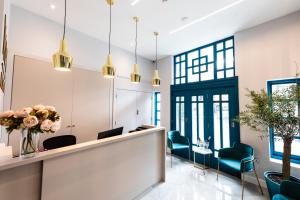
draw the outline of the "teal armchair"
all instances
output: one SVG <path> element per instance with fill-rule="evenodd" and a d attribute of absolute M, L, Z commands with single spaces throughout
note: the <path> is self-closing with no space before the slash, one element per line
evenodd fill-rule
<path fill-rule="evenodd" d="M 225 166 L 230 169 L 235 171 L 241 173 L 242 185 L 242 198 L 243 200 L 244 190 L 244 173 L 253 171 L 255 175 L 262 194 L 263 196 L 263 192 L 256 172 L 255 168 L 254 149 L 250 146 L 245 144 L 240 143 L 236 143 L 232 146 L 234 147 L 227 148 L 223 148 L 219 150 L 218 159 L 218 167 L 217 180 L 219 174 L 220 166 Z"/>
<path fill-rule="evenodd" d="M 189 160 L 190 158 L 190 143 L 188 138 L 187 137 L 181 136 L 179 131 L 169 131 L 168 133 L 167 144 L 169 149 L 170 147 L 171 153 L 171 168 L 172 166 L 172 154 L 174 150 L 188 150 Z"/>
<path fill-rule="evenodd" d="M 291 181 L 285 180 L 287 181 L 282 181 L 281 185 L 280 186 L 280 194 L 277 194 L 273 196 L 272 200 L 296 200 L 300 199 L 300 183 L 294 182 L 295 181 Z"/>

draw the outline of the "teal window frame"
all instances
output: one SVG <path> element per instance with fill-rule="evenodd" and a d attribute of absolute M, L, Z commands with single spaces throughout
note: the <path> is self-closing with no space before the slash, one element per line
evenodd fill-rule
<path fill-rule="evenodd" d="M 158 103 L 159 105 L 161 101 L 161 97 L 160 92 L 154 92 L 154 125 L 160 125 L 161 121 L 161 117 L 160 119 L 161 115 L 160 115 L 161 113 L 160 108 L 158 108 Z M 161 108 L 161 105 L 160 106 Z"/>
<path fill-rule="evenodd" d="M 287 79 L 277 80 L 267 81 L 267 91 L 269 96 L 271 96 L 272 92 L 272 86 L 275 85 L 280 85 L 284 84 L 297 83 L 298 86 L 300 86 L 300 79 L 292 78 L 291 79 Z M 269 128 L 269 132 L 270 150 L 270 157 L 274 159 L 282 160 L 282 158 L 283 154 L 281 152 L 275 151 L 274 134 L 274 132 L 272 128 Z M 296 164 L 300 164 L 300 156 L 295 155 L 291 155 L 291 162 Z M 300 135 L 298 136 L 296 136 L 295 139 L 300 140 Z M 298 103 L 298 110 L 300 107 L 300 100 Z M 298 114 L 300 114 L 299 112 Z"/>
<path fill-rule="evenodd" d="M 188 74 L 188 70 L 192 68 L 192 75 L 199 75 L 199 81 L 196 82 L 202 82 L 212 80 L 217 80 L 235 77 L 235 49 L 234 36 L 230 36 L 230 37 L 199 47 L 186 52 L 184 52 L 174 56 L 173 81 L 173 85 L 177 85 L 189 83 L 193 83 L 189 78 Z M 209 65 L 213 65 L 213 74 L 214 78 L 207 80 L 202 80 L 201 74 L 208 72 Z M 202 55 L 201 51 L 208 48 L 213 48 L 213 60 L 209 60 L 207 55 Z M 192 59 L 192 65 L 188 67 L 188 56 L 191 52 L 198 53 L 197 57 Z M 227 61 L 226 60 L 227 56 L 226 52 L 232 50 L 232 62 L 232 66 L 227 65 Z M 217 57 L 218 53 L 223 56 L 223 68 L 218 68 L 218 62 Z M 232 42 L 232 46 L 227 47 L 228 42 Z M 223 73 L 223 78 L 219 78 L 219 73 Z M 229 72 L 232 72 L 232 75 L 229 75 Z M 179 76 L 176 75 L 179 74 Z"/>

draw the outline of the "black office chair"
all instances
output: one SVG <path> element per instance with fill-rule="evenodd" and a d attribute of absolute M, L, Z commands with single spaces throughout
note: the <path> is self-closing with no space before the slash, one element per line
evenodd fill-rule
<path fill-rule="evenodd" d="M 68 146 L 76 144 L 76 137 L 73 135 L 61 135 L 63 136 L 58 136 L 46 139 L 43 143 L 44 148 L 45 150 L 49 150 L 59 148 Z"/>

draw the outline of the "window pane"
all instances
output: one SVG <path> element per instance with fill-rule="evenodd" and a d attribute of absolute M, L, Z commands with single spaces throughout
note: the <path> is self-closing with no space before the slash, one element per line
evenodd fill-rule
<path fill-rule="evenodd" d="M 218 103 L 214 103 L 213 106 L 214 123 L 214 146 L 216 150 L 220 149 L 221 148 L 220 133 L 220 104 Z"/>
<path fill-rule="evenodd" d="M 197 134 L 198 130 L 197 129 L 197 103 L 192 103 L 192 142 L 193 144 L 197 144 L 197 136 L 198 138 Z"/>
<path fill-rule="evenodd" d="M 203 81 L 207 80 L 211 80 L 214 79 L 214 66 L 213 64 L 209 64 L 207 68 L 208 68 L 208 71 L 204 73 L 201 73 L 201 80 Z"/>
<path fill-rule="evenodd" d="M 231 68 L 235 65 L 233 65 L 234 61 L 233 49 L 229 49 L 231 50 L 227 50 L 226 53 L 226 68 Z"/>
<path fill-rule="evenodd" d="M 226 72 L 226 77 L 229 78 L 234 76 L 234 70 L 232 69 L 228 70 Z"/>
<path fill-rule="evenodd" d="M 180 131 L 181 135 L 185 136 L 183 135 L 185 135 L 185 130 L 184 132 L 185 127 L 185 123 L 184 110 L 184 103 L 181 103 L 181 124 Z"/>
<path fill-rule="evenodd" d="M 199 57 L 199 55 L 198 50 L 194 51 L 193 51 L 189 53 L 188 54 L 188 67 L 192 67 L 193 65 L 193 60 Z M 194 64 L 198 65 L 195 63 L 194 63 Z"/>
<path fill-rule="evenodd" d="M 217 69 L 223 69 L 224 67 L 224 61 L 223 52 L 218 52 L 217 55 Z"/>
<path fill-rule="evenodd" d="M 198 121 L 199 131 L 198 129 L 199 136 L 202 141 L 204 141 L 204 104 L 202 103 L 198 103 L 198 119 L 199 117 Z"/>
<path fill-rule="evenodd" d="M 234 47 L 233 46 L 233 40 L 231 39 L 229 40 L 227 40 L 226 43 L 226 48 Z"/>
<path fill-rule="evenodd" d="M 230 127 L 229 118 L 229 104 L 227 103 L 222 103 L 222 124 L 223 128 L 222 126 L 223 136 L 223 148 L 230 147 L 230 137 L 229 132 L 230 130 L 229 125 Z"/>
<path fill-rule="evenodd" d="M 214 101 L 219 101 L 220 99 L 220 95 L 214 95 L 213 98 Z"/>
<path fill-rule="evenodd" d="M 219 43 L 217 45 L 217 50 L 222 50 L 223 48 L 223 42 Z"/>
<path fill-rule="evenodd" d="M 217 72 L 217 78 L 219 79 L 224 78 L 224 71 L 221 71 Z"/>
<path fill-rule="evenodd" d="M 175 67 L 176 73 L 176 77 L 180 77 L 180 64 L 176 64 Z"/>
<path fill-rule="evenodd" d="M 208 47 L 201 49 L 200 52 L 201 57 L 204 56 L 208 57 L 207 58 L 207 62 L 211 62 L 214 61 L 214 51 L 213 46 L 208 46 Z M 206 62 L 206 59 L 205 60 Z"/>
<path fill-rule="evenodd" d="M 189 68 L 188 71 L 188 82 L 190 83 L 195 82 L 199 82 L 199 74 L 198 73 L 194 74 L 193 73 L 192 68 Z"/>
<path fill-rule="evenodd" d="M 181 76 L 185 76 L 185 68 L 186 70 L 185 65 L 184 63 L 181 63 Z"/>

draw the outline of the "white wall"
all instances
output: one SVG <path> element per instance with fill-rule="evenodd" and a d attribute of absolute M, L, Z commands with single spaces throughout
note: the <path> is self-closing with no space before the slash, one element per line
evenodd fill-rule
<path fill-rule="evenodd" d="M 9 47 L 11 60 L 14 54 L 22 55 L 41 59 L 51 61 L 52 55 L 58 50 L 60 39 L 61 41 L 63 27 L 59 24 L 15 6 L 11 6 L 10 38 L 11 39 Z M 108 45 L 103 42 L 74 30 L 67 28 L 66 36 L 69 46 L 69 51 L 74 59 L 74 65 L 78 66 L 81 68 L 100 72 L 103 65 L 106 60 Z M 128 80 L 134 64 L 134 54 L 116 47 L 112 46 L 113 63 L 117 70 L 117 76 Z M 152 62 L 144 58 L 138 57 L 138 60 L 142 77 L 142 81 L 150 84 L 153 67 Z M 5 106 L 8 109 L 10 100 L 9 97 L 11 95 L 6 95 Z M 140 88 L 141 91 L 144 88 Z M 11 76 L 12 71 L 10 71 Z"/>
<path fill-rule="evenodd" d="M 300 64 L 300 11 L 282 18 L 277 19 L 250 29 L 239 32 L 235 35 L 235 42 L 236 46 L 235 53 L 237 73 L 239 77 L 239 92 L 240 110 L 244 109 L 245 104 L 249 102 L 247 97 L 245 97 L 246 92 L 245 88 L 257 90 L 264 88 L 266 89 L 266 80 L 294 77 L 296 73 L 296 67 L 294 62 L 296 61 Z M 259 175 L 262 176 L 264 171 L 271 170 L 281 171 L 281 165 L 270 161 L 269 158 L 269 144 L 268 139 L 260 140 L 257 132 L 250 130 L 246 127 L 241 127 L 241 141 L 254 147 L 259 160 L 258 169 Z M 299 177 L 300 169 L 292 168 L 292 174 Z"/>
<path fill-rule="evenodd" d="M 54 53 L 58 51 L 60 39 L 62 38 L 63 26 L 46 18 L 37 15 L 18 7 L 12 5 L 11 8 L 10 32 L 8 69 L 7 74 L 7 85 L 4 100 L 4 109 L 10 109 L 13 67 L 13 55 L 19 55 L 42 60 L 50 62 Z M 66 37 L 69 47 L 69 53 L 74 57 L 74 66 L 85 69 L 99 72 L 99 76 L 101 76 L 100 71 L 103 65 L 106 61 L 108 50 L 108 44 L 97 39 L 71 29 L 67 28 L 66 33 Z M 152 73 L 154 68 L 151 61 L 138 56 L 138 63 L 140 67 L 140 73 L 142 76 L 142 84 L 132 86 L 129 79 L 131 73 L 133 69 L 134 61 L 134 56 L 132 53 L 114 46 L 112 46 L 112 51 L 113 63 L 116 68 L 117 77 L 115 83 L 112 87 L 140 91 L 152 91 L 151 82 Z M 109 97 L 111 102 L 113 100 L 113 94 Z M 114 34 L 112 34 L 112 39 L 113 41 Z"/>
<path fill-rule="evenodd" d="M 173 61 L 173 56 L 168 56 L 168 57 L 161 59 L 158 63 L 159 75 L 161 79 L 161 86 L 156 89 L 161 93 L 161 126 L 165 127 L 167 132 L 168 131 L 170 130 L 170 86 L 172 82 Z"/>

